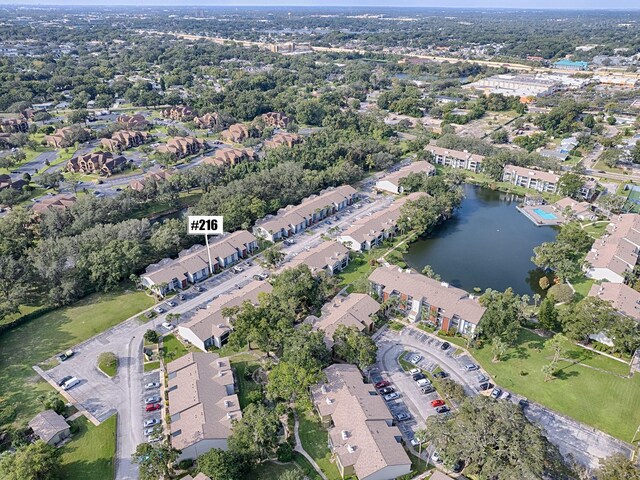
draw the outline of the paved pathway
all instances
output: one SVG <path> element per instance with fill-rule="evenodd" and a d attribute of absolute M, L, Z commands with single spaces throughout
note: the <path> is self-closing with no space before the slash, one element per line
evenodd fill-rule
<path fill-rule="evenodd" d="M 303 455 L 311 464 L 319 475 L 324 479 L 322 480 L 328 480 L 326 476 L 318 465 L 315 461 L 304 449 L 301 442 L 299 435 L 299 422 L 298 418 L 297 413 L 294 412 L 295 423 L 294 426 L 294 434 L 296 442 L 294 449 L 296 451 Z"/>

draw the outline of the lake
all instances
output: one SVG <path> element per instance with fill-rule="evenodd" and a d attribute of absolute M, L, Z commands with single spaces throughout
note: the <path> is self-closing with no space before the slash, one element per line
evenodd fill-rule
<path fill-rule="evenodd" d="M 465 183 L 464 188 L 465 198 L 454 216 L 439 226 L 426 238 L 419 240 L 411 245 L 405 257 L 407 264 L 420 272 L 425 265 L 431 265 L 434 271 L 441 276 L 442 280 L 471 292 L 477 286 L 483 291 L 488 288 L 503 291 L 510 286 L 517 294 L 543 293 L 537 282 L 543 274 L 530 260 L 533 254 L 533 248 L 544 242 L 554 241 L 558 230 L 554 227 L 539 227 L 535 225 L 516 209 L 520 197 Z"/>

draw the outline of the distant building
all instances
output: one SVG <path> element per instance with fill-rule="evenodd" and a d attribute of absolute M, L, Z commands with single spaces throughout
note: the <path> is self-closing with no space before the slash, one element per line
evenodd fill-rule
<path fill-rule="evenodd" d="M 218 128 L 222 127 L 223 123 L 221 116 L 217 113 L 207 113 L 199 117 L 194 117 L 193 121 L 195 125 L 199 128 L 203 129 L 208 128 Z"/>
<path fill-rule="evenodd" d="M 535 170 L 531 168 L 511 165 L 505 165 L 503 172 L 503 181 L 519 186 L 536 190 L 540 192 L 555 193 L 557 190 L 560 177 L 553 173 Z"/>
<path fill-rule="evenodd" d="M 164 170 L 159 171 L 147 173 L 142 179 L 133 181 L 128 185 L 132 189 L 141 192 L 149 185 L 153 183 L 161 183 L 166 181 L 170 179 L 173 174 L 171 172 Z"/>
<path fill-rule="evenodd" d="M 33 205 L 32 210 L 36 213 L 41 213 L 49 209 L 55 209 L 64 210 L 69 208 L 73 206 L 76 201 L 76 197 L 72 195 L 66 194 L 60 194 L 58 195 L 50 196 L 40 199 Z"/>
<path fill-rule="evenodd" d="M 565 197 L 550 206 L 559 213 L 565 216 L 565 212 L 570 212 L 569 219 L 574 218 L 581 220 L 595 220 L 596 216 L 592 209 L 591 204 L 583 201 L 579 202 L 568 197 Z"/>
<path fill-rule="evenodd" d="M 424 148 L 432 154 L 434 163 L 451 167 L 457 169 L 464 169 L 476 172 L 480 171 L 484 157 L 480 155 L 470 153 L 466 151 L 449 150 L 435 145 L 429 145 Z"/>
<path fill-rule="evenodd" d="M 187 137 L 175 137 L 168 140 L 166 144 L 160 146 L 156 149 L 160 153 L 172 153 L 178 158 L 183 158 L 187 156 L 196 154 L 202 150 L 205 150 L 209 146 L 205 140 L 189 136 Z"/>
<path fill-rule="evenodd" d="M 276 148 L 281 146 L 285 146 L 290 148 L 297 144 L 301 143 L 303 140 L 302 136 L 295 133 L 278 133 L 271 138 L 265 141 L 264 144 L 266 148 Z"/>
<path fill-rule="evenodd" d="M 267 126 L 284 129 L 288 126 L 290 122 L 290 118 L 282 112 L 268 112 L 270 113 L 263 114 L 262 118 Z"/>
<path fill-rule="evenodd" d="M 588 62 L 582 61 L 575 61 L 564 59 L 553 63 L 552 66 L 555 69 L 575 71 L 586 71 L 588 68 Z"/>
<path fill-rule="evenodd" d="M 23 133 L 27 132 L 29 128 L 29 124 L 25 118 L 11 118 L 9 119 L 0 119 L 0 132 L 7 133 L 17 133 L 21 132 Z"/>
<path fill-rule="evenodd" d="M 250 132 L 247 126 L 241 123 L 237 123 L 232 125 L 226 130 L 221 133 L 222 138 L 230 142 L 238 143 L 242 143 L 246 139 L 250 138 Z"/>
<path fill-rule="evenodd" d="M 501 74 L 482 79 L 463 86 L 463 88 L 479 90 L 486 94 L 490 93 L 521 97 L 533 97 L 549 95 L 557 90 L 562 85 L 558 81 L 547 77 L 519 74 Z"/>
<path fill-rule="evenodd" d="M 123 169 L 126 165 L 128 161 L 124 156 L 118 155 L 117 156 L 110 152 L 98 151 L 71 158 L 67 163 L 65 168 L 70 172 L 93 173 L 99 173 L 100 175 L 109 176 Z"/>
<path fill-rule="evenodd" d="M 148 132 L 126 130 L 122 130 L 112 134 L 110 139 L 105 138 L 101 139 L 101 144 L 104 149 L 113 152 L 117 152 L 119 153 L 125 150 L 139 146 L 149 140 L 150 136 Z"/>
<path fill-rule="evenodd" d="M 223 166 L 232 166 L 243 162 L 255 160 L 256 157 L 255 152 L 251 149 L 241 149 L 229 147 L 224 147 L 216 150 L 213 156 L 210 156 L 203 158 L 203 163 L 212 165 Z"/>
<path fill-rule="evenodd" d="M 589 296 L 597 297 L 610 303 L 615 310 L 620 314 L 640 322 L 640 293 L 628 286 L 622 283 L 603 282 L 601 285 L 594 284 L 589 291 Z"/>
<path fill-rule="evenodd" d="M 162 116 L 174 120 L 179 121 L 193 118 L 197 114 L 191 107 L 185 106 L 175 106 L 177 107 L 168 108 L 162 111 Z"/>
<path fill-rule="evenodd" d="M 116 121 L 120 124 L 125 126 L 129 130 L 144 130 L 148 127 L 149 123 L 142 114 L 135 114 L 133 115 L 122 115 L 118 116 Z"/>

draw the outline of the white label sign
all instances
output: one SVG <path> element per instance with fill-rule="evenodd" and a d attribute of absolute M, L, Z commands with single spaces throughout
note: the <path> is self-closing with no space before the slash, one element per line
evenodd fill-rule
<path fill-rule="evenodd" d="M 188 216 L 188 235 L 218 235 L 223 233 L 223 216 Z"/>

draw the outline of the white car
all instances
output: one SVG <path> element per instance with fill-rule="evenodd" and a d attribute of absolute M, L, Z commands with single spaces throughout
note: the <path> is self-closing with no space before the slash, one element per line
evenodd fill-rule
<path fill-rule="evenodd" d="M 413 447 L 417 447 L 423 443 L 425 442 L 421 439 L 416 438 L 412 438 L 410 442 Z"/>
<path fill-rule="evenodd" d="M 442 463 L 442 459 L 441 458 L 437 452 L 434 452 L 431 457 L 432 461 L 435 463 Z"/>
<path fill-rule="evenodd" d="M 161 423 L 159 418 L 150 418 L 152 419 L 145 420 L 144 423 L 144 427 L 147 428 Z"/>
<path fill-rule="evenodd" d="M 145 385 L 145 389 L 148 390 L 155 389 L 160 387 L 160 383 L 156 382 L 152 382 Z"/>
<path fill-rule="evenodd" d="M 67 381 L 63 384 L 62 388 L 66 391 L 70 389 L 80 383 L 80 381 L 78 378 L 74 377 L 73 377 Z"/>
<path fill-rule="evenodd" d="M 412 364 L 416 365 L 421 361 L 423 357 L 419 355 L 415 354 L 417 355 L 413 355 L 409 360 Z"/>
<path fill-rule="evenodd" d="M 164 322 L 162 323 L 163 327 L 164 327 L 169 330 L 173 330 L 175 328 L 174 325 L 169 322 Z"/>
<path fill-rule="evenodd" d="M 414 369 L 410 369 L 408 373 L 411 375 L 416 374 L 421 372 L 422 371 L 418 368 L 412 368 Z"/>
<path fill-rule="evenodd" d="M 389 394 L 388 394 L 383 397 L 385 401 L 390 401 L 399 398 L 399 394 L 397 392 L 393 392 Z"/>
<path fill-rule="evenodd" d="M 428 379 L 424 378 L 416 381 L 417 386 L 420 387 L 426 386 L 431 384 L 431 383 Z"/>
<path fill-rule="evenodd" d="M 503 391 L 503 392 L 500 397 L 500 399 L 504 400 L 508 400 L 511 396 L 511 394 L 507 391 Z"/>

